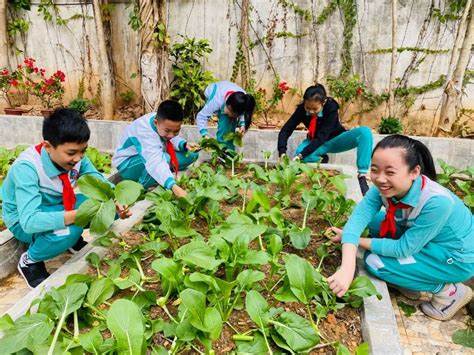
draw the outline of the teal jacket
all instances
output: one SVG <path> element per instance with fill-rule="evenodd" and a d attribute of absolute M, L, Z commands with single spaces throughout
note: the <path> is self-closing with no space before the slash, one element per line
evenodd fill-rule
<path fill-rule="evenodd" d="M 57 206 L 62 204 L 62 184 L 58 176 L 62 173 L 54 164 L 46 150 L 42 148 L 40 155 L 33 146 L 23 152 L 12 165 L 6 177 L 2 186 L 3 208 L 2 215 L 5 225 L 9 228 L 18 223 L 26 233 L 31 234 L 64 229 L 64 210 L 57 211 Z M 84 157 L 69 173 L 71 185 L 76 187 L 77 179 L 83 175 L 90 174 L 107 181 L 96 169 L 88 158 Z"/>
<path fill-rule="evenodd" d="M 429 243 L 436 243 L 449 251 L 455 260 L 468 263 L 474 262 L 474 218 L 471 212 L 457 196 L 439 184 L 425 177 L 425 184 L 422 189 L 422 178 L 418 177 L 413 183 L 409 191 L 400 201 L 412 208 L 397 210 L 396 215 L 397 228 L 402 228 L 403 233 L 399 239 L 383 238 L 372 238 L 371 251 L 382 256 L 401 258 L 410 256 L 418 252 Z M 386 200 L 379 192 L 375 185 L 367 193 L 363 199 L 356 207 L 343 230 L 342 243 L 358 244 L 360 236 L 382 207 L 388 205 Z M 399 202 L 393 198 L 393 202 Z"/>

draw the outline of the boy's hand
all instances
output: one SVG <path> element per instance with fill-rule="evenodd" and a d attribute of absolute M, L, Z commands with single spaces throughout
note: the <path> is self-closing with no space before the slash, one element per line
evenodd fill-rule
<path fill-rule="evenodd" d="M 125 219 L 131 216 L 132 214 L 132 212 L 130 211 L 128 206 L 125 206 L 118 203 L 116 203 L 116 210 L 120 218 L 121 219 Z"/>
<path fill-rule="evenodd" d="M 76 216 L 77 212 L 77 210 L 71 210 L 69 211 L 65 211 L 64 216 L 64 223 L 66 226 L 69 225 L 73 224 L 75 221 Z"/>
<path fill-rule="evenodd" d="M 325 231 L 325 235 L 333 242 L 336 243 L 340 243 L 342 239 L 342 229 L 335 227 L 330 227 Z M 335 234 L 334 236 L 331 234 Z"/>
<path fill-rule="evenodd" d="M 187 192 L 183 189 L 177 185 L 176 184 L 172 186 L 172 191 L 176 197 L 180 198 L 181 197 L 185 197 L 187 196 Z"/>
<path fill-rule="evenodd" d="M 193 152 L 197 151 L 201 149 L 200 145 L 197 143 L 187 143 L 186 146 L 189 151 Z"/>

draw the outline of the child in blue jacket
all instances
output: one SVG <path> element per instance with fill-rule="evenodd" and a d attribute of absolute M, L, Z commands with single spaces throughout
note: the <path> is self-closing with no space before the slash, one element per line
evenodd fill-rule
<path fill-rule="evenodd" d="M 187 192 L 176 183 L 177 172 L 187 169 L 198 157 L 198 153 L 192 151 L 196 146 L 179 137 L 184 115 L 182 107 L 178 102 L 171 100 L 165 100 L 159 106 L 156 113 L 149 113 L 137 119 L 127 126 L 121 138 L 112 160 L 112 164 L 117 168 L 119 173 L 122 178 L 136 181 L 140 183 L 146 188 L 156 185 L 160 185 L 170 190 L 178 197 L 186 196 Z"/>
<path fill-rule="evenodd" d="M 73 253 L 77 252 L 87 244 L 81 236 L 83 231 L 81 227 L 74 225 L 77 209 L 86 199 L 82 194 L 76 195 L 74 191 L 78 178 L 84 175 L 91 175 L 107 181 L 96 169 L 88 158 L 84 155 L 87 148 L 90 132 L 87 122 L 77 111 L 69 109 L 58 109 L 48 118 L 44 119 L 42 131 L 43 142 L 27 149 L 15 160 L 6 177 L 2 186 L 3 204 L 2 216 L 5 224 L 15 238 L 29 245 L 28 250 L 21 256 L 18 266 L 19 271 L 29 286 L 33 289 L 49 276 L 43 261 L 53 258 L 69 249 Z M 122 218 L 129 214 L 120 206 L 116 207 Z"/>
<path fill-rule="evenodd" d="M 252 117 L 256 104 L 254 97 L 246 92 L 236 84 L 228 81 L 219 81 L 208 86 L 205 90 L 206 104 L 197 115 L 196 119 L 196 123 L 200 133 L 204 137 L 208 136 L 208 121 L 215 113 L 218 117 L 218 122 L 216 138 L 222 144 L 229 150 L 234 151 L 235 147 L 232 141 L 224 138 L 227 134 L 237 131 L 243 134 L 247 131 L 251 123 Z"/>
<path fill-rule="evenodd" d="M 470 211 L 457 196 L 436 182 L 436 174 L 432 157 L 428 149 L 421 142 L 402 135 L 393 135 L 385 138 L 377 144 L 373 152 L 370 176 L 374 185 L 355 209 L 343 230 L 332 228 L 338 234 L 334 241 L 342 241 L 343 254 L 341 268 L 328 279 L 331 289 L 340 297 L 346 292 L 354 276 L 357 245 L 366 250 L 364 259 L 367 270 L 377 277 L 393 285 L 412 298 L 418 298 L 421 291 L 433 293 L 432 301 L 421 304 L 421 309 L 426 315 L 439 320 L 447 320 L 470 301 L 472 296 L 471 288 L 461 283 L 470 279 L 474 274 L 474 218 Z M 359 238 L 366 227 L 369 227 L 371 238 Z M 386 211 L 380 211 L 383 206 Z"/>

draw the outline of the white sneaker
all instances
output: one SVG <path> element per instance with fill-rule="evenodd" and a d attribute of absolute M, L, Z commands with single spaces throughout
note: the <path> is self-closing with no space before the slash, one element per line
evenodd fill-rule
<path fill-rule="evenodd" d="M 461 283 L 456 283 L 454 284 L 448 284 L 438 293 L 433 295 L 431 302 L 426 302 L 421 304 L 421 310 L 429 317 L 439 320 L 449 320 L 462 308 L 470 302 L 472 297 L 472 292 L 471 288 Z"/>

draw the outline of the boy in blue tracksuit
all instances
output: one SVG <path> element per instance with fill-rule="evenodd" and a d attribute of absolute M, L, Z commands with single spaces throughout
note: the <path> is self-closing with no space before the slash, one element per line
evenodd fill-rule
<path fill-rule="evenodd" d="M 333 240 L 343 242 L 343 257 L 341 267 L 335 274 L 328 278 L 329 285 L 338 296 L 342 296 L 351 283 L 354 273 L 357 244 L 365 250 L 365 266 L 369 272 L 400 289 L 408 297 L 418 299 L 420 291 L 433 293 L 432 301 L 421 304 L 421 309 L 426 315 L 439 320 L 447 320 L 471 300 L 472 292 L 470 288 L 462 283 L 474 276 L 474 218 L 470 211 L 457 196 L 442 186 L 435 182 L 436 176 L 433 160 L 429 151 L 421 142 L 402 135 L 395 135 L 384 138 L 375 148 L 372 159 L 371 176 L 374 185 L 356 208 L 342 231 L 332 228 L 339 235 Z M 368 225 L 372 238 L 359 238 Z M 386 211 L 379 211 L 384 206 Z"/>
<path fill-rule="evenodd" d="M 105 180 L 85 155 L 90 134 L 87 122 L 77 111 L 66 109 L 59 109 L 43 121 L 43 143 L 30 147 L 20 154 L 10 169 L 2 185 L 4 223 L 17 239 L 29 245 L 27 250 L 20 258 L 18 269 L 30 287 L 34 288 L 49 276 L 43 262 L 66 251 L 77 252 L 87 244 L 81 237 L 83 229 L 74 225 L 77 209 L 86 198 L 82 195 L 75 195 L 74 188 L 79 177 L 89 174 Z M 122 208 L 117 206 L 119 212 L 124 216 Z"/>
<path fill-rule="evenodd" d="M 205 90 L 206 104 L 197 115 L 196 119 L 196 123 L 200 133 L 204 137 L 209 135 L 207 128 L 209 119 L 214 115 L 218 115 L 218 122 L 216 139 L 228 149 L 234 152 L 235 148 L 232 140 L 226 140 L 225 136 L 229 133 L 237 131 L 243 134 L 249 128 L 256 103 L 252 95 L 246 93 L 241 87 L 234 83 L 227 81 L 219 81 L 208 86 Z"/>
<path fill-rule="evenodd" d="M 156 113 L 149 113 L 139 118 L 127 126 L 112 159 L 112 163 L 117 169 L 122 178 L 136 181 L 140 183 L 146 188 L 158 184 L 172 191 L 178 197 L 186 196 L 186 191 L 176 184 L 176 175 L 178 171 L 183 170 L 198 159 L 198 153 L 191 151 L 195 149 L 197 145 L 189 144 L 182 138 L 178 136 L 184 117 L 183 110 L 180 104 L 171 100 L 166 100 L 160 104 Z"/>
<path fill-rule="evenodd" d="M 373 139 L 371 131 L 368 127 L 361 126 L 347 131 L 340 123 L 338 113 L 339 106 L 337 102 L 326 95 L 326 91 L 323 85 L 319 84 L 307 88 L 304 94 L 303 101 L 284 125 L 281 130 L 278 137 L 278 150 L 279 156 L 286 154 L 288 140 L 298 125 L 304 124 L 308 130 L 307 138 L 296 148 L 295 159 L 300 159 L 305 162 L 312 163 L 327 159 L 327 153 L 338 153 L 350 150 L 355 148 L 357 151 L 357 164 L 359 184 L 363 195 L 367 192 L 368 186 L 366 178 L 370 164 L 373 143 Z"/>

